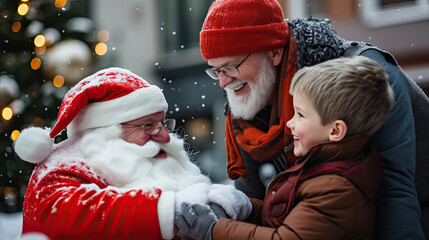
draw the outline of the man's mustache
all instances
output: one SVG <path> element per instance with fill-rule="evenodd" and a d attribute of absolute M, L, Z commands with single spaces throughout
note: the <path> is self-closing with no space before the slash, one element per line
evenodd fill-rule
<path fill-rule="evenodd" d="M 148 158 L 151 158 L 157 155 L 161 150 L 165 151 L 169 156 L 173 155 L 183 149 L 183 141 L 173 134 L 170 134 L 170 142 L 161 144 L 161 143 L 151 140 L 150 140 L 145 144 L 142 146 L 135 145 L 136 148 L 138 148 L 138 152 L 142 155 L 141 156 Z"/>

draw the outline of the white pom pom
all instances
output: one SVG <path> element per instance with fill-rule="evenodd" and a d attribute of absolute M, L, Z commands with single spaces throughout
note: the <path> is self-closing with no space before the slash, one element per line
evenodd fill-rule
<path fill-rule="evenodd" d="M 33 163 L 40 163 L 47 159 L 52 151 L 53 145 L 53 139 L 50 138 L 49 133 L 49 129 L 45 129 L 34 127 L 29 127 L 31 128 L 24 129 L 18 138 L 16 142 L 14 147 L 16 152 L 20 158 L 26 161 Z"/>

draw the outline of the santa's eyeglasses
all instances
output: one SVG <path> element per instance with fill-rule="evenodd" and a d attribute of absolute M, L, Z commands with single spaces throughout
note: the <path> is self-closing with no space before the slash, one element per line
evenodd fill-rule
<path fill-rule="evenodd" d="M 141 125 L 137 125 L 126 123 L 122 123 L 122 125 L 130 126 L 144 129 L 146 134 L 153 136 L 159 134 L 163 126 L 169 131 L 167 132 L 172 132 L 174 129 L 176 124 L 176 120 L 174 119 L 167 119 L 163 122 L 152 122 L 147 124 Z"/>

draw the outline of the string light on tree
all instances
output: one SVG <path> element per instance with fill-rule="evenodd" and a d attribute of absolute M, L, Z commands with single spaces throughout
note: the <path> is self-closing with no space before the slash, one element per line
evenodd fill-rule
<path fill-rule="evenodd" d="M 64 77 L 61 75 L 56 75 L 53 80 L 53 83 L 55 87 L 59 88 L 63 86 L 64 84 Z"/>
<path fill-rule="evenodd" d="M 15 130 L 14 131 L 13 130 L 11 134 L 11 138 L 14 142 L 15 141 L 17 140 L 19 135 L 20 135 L 20 131 L 19 130 Z"/>
<path fill-rule="evenodd" d="M 63 7 L 67 4 L 67 0 L 55 0 L 55 7 L 59 8 Z"/>
<path fill-rule="evenodd" d="M 19 32 L 21 28 L 21 23 L 19 21 L 15 21 L 12 25 L 12 31 L 15 32 Z"/>
<path fill-rule="evenodd" d="M 46 46 L 44 45 L 41 47 L 35 47 L 35 53 L 39 55 L 43 55 L 46 51 Z"/>
<path fill-rule="evenodd" d="M 43 122 L 42 118 L 38 117 L 36 117 L 33 119 L 33 123 L 35 126 L 39 126 L 39 127 L 43 126 Z"/>
<path fill-rule="evenodd" d="M 11 108 L 9 107 L 5 107 L 2 111 L 2 115 L 3 119 L 7 120 L 7 121 L 11 119 L 13 116 L 13 112 Z"/>
<path fill-rule="evenodd" d="M 29 9 L 29 8 L 28 4 L 24 3 L 21 3 L 18 7 L 17 11 L 19 15 L 23 16 L 27 14 Z"/>
<path fill-rule="evenodd" d="M 34 43 L 36 47 L 41 47 L 45 45 L 45 37 L 42 35 L 37 35 L 34 40 Z"/>
<path fill-rule="evenodd" d="M 41 66 L 41 62 L 40 58 L 36 58 L 38 57 L 34 58 L 33 58 L 30 64 L 32 69 L 35 70 L 39 69 Z"/>
<path fill-rule="evenodd" d="M 95 47 L 95 53 L 100 56 L 104 55 L 107 51 L 107 45 L 105 43 L 101 42 L 102 43 L 98 43 Z"/>
<path fill-rule="evenodd" d="M 107 30 L 103 29 L 104 30 L 100 30 L 97 34 L 97 40 L 100 42 L 107 42 L 109 38 L 109 32 Z"/>

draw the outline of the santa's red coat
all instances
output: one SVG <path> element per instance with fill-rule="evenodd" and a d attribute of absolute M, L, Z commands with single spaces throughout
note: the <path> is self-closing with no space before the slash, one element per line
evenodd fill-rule
<path fill-rule="evenodd" d="M 42 232 L 52 239 L 64 238 L 71 239 L 154 239 L 171 238 L 164 233 L 169 233 L 173 223 L 174 213 L 172 209 L 170 216 L 159 221 L 159 209 L 164 207 L 174 209 L 174 196 L 169 192 L 162 193 L 159 188 L 148 188 L 141 190 L 122 189 L 109 186 L 106 181 L 82 161 L 60 161 L 64 154 L 57 156 L 53 153 L 49 159 L 36 167 L 31 177 L 26 193 L 23 214 L 23 233 L 34 232 Z M 73 149 L 69 149 L 65 153 L 69 152 L 68 158 L 76 154 Z M 161 196 L 163 196 L 163 205 L 159 205 Z"/>

